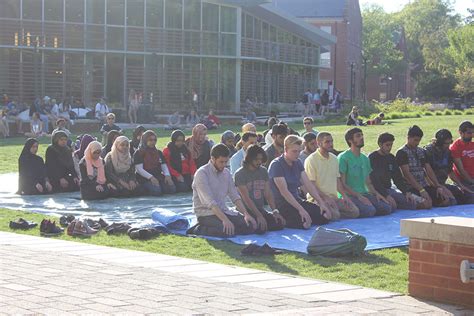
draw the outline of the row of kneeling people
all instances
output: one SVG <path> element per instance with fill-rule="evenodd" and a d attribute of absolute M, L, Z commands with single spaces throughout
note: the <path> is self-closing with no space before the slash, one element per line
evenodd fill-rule
<path fill-rule="evenodd" d="M 364 145 L 364 135 L 360 128 L 352 128 L 344 135 L 349 148 L 335 157 L 332 136 L 326 132 L 320 132 L 317 137 L 318 148 L 306 158 L 304 165 L 300 158 L 303 139 L 292 134 L 284 138 L 282 153 L 272 160 L 267 171 L 262 165 L 267 159 L 267 152 L 257 145 L 242 146 L 245 152 L 242 164 L 233 177 L 227 168 L 230 154 L 229 147 L 221 143 L 211 148 L 209 161 L 198 169 L 194 176 L 190 172 L 186 187 L 193 186 L 193 208 L 199 223 L 190 229 L 191 233 L 217 236 L 252 233 L 278 229 L 284 227 L 307 228 L 314 224 L 320 225 L 342 217 L 351 218 L 389 214 L 398 208 L 419 209 L 463 203 L 473 203 L 474 155 L 464 155 L 469 151 L 474 152 L 472 145 L 472 126 L 463 121 L 460 127 L 460 138 L 453 143 L 451 132 L 442 129 L 436 133 L 434 141 L 424 149 L 418 147 L 423 134 L 419 126 L 413 126 L 409 129 L 406 144 L 393 156 L 390 152 L 395 137 L 385 132 L 378 137 L 379 149 L 367 157 L 361 151 Z M 80 164 L 82 179 L 80 185 L 84 198 L 101 198 L 112 192 L 120 196 L 133 195 L 139 187 L 153 194 L 153 189 L 160 188 L 155 194 L 176 191 L 176 185 L 169 175 L 170 166 L 165 163 L 164 155 L 156 147 L 156 134 L 149 130 L 142 135 L 140 146 L 131 158 L 128 139 L 122 136 L 116 139 L 111 152 L 105 157 L 105 164 L 100 158 L 100 144 L 92 142 L 88 145 Z M 48 182 L 43 185 L 43 192 L 53 186 L 48 169 L 69 164 L 69 178 L 57 178 L 55 184 L 66 191 L 79 181 L 72 175 L 71 162 L 65 163 L 72 154 L 60 154 L 67 139 L 63 134 L 55 134 L 46 155 L 46 171 Z M 188 147 L 184 145 L 184 134 L 178 130 L 172 133 L 172 142 L 178 148 L 183 148 L 183 153 L 169 154 L 169 163 L 183 162 L 190 156 Z M 29 139 L 22 154 L 24 162 L 27 155 L 32 162 L 37 143 Z M 48 166 L 48 151 L 54 150 L 56 159 L 52 166 Z M 228 208 L 226 202 L 228 196 L 234 203 L 238 211 Z M 445 183 L 449 176 L 454 184 Z M 267 202 L 271 211 L 264 209 Z M 38 169 L 42 160 L 38 156 Z M 20 167 L 20 183 L 23 174 Z M 272 146 L 279 145 L 276 139 Z"/>

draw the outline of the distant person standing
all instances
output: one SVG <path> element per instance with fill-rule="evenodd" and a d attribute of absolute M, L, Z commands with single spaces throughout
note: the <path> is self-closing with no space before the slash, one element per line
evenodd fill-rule
<path fill-rule="evenodd" d="M 133 89 L 130 89 L 128 100 L 129 106 L 128 116 L 129 116 L 130 123 L 135 124 L 137 123 L 137 115 L 140 102 L 138 93 Z"/>
<path fill-rule="evenodd" d="M 310 115 L 309 114 L 309 110 L 310 104 L 311 104 L 313 100 L 313 96 L 310 89 L 309 89 L 304 93 L 303 98 L 303 103 L 305 108 L 304 111 L 304 116 Z"/>
<path fill-rule="evenodd" d="M 324 90 L 323 94 L 321 96 L 321 110 L 320 114 L 321 116 L 328 111 L 329 99 L 329 95 L 327 90 Z"/>
<path fill-rule="evenodd" d="M 310 115 L 320 115 L 321 105 L 321 96 L 319 88 L 313 96 L 313 102 L 315 106 L 315 112 L 311 111 Z"/>

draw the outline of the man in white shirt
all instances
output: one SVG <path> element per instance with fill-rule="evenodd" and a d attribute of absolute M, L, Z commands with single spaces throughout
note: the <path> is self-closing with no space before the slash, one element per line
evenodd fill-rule
<path fill-rule="evenodd" d="M 110 111 L 106 103 L 105 98 L 101 98 L 99 102 L 96 104 L 95 109 L 95 118 L 103 122 L 105 122 L 106 115 L 107 115 Z"/>

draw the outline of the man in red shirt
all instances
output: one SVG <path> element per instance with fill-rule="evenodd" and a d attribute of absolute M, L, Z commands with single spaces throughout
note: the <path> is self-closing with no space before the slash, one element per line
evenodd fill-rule
<path fill-rule="evenodd" d="M 450 147 L 454 163 L 453 170 L 463 183 L 473 189 L 474 189 L 474 142 L 472 142 L 472 136 L 474 129 L 474 125 L 469 121 L 465 121 L 460 124 L 459 129 L 460 138 L 457 139 Z M 474 195 L 464 192 L 468 195 L 469 204 L 474 203 Z"/>

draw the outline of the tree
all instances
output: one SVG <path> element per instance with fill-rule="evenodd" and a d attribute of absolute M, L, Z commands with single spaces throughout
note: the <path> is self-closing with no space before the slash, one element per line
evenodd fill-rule
<path fill-rule="evenodd" d="M 474 24 L 468 24 L 450 31 L 448 35 L 449 46 L 446 50 L 446 55 L 449 59 L 452 66 L 450 70 L 455 76 L 457 83 L 455 87 L 456 92 L 457 92 L 463 96 L 467 96 L 474 93 Z"/>
<path fill-rule="evenodd" d="M 403 52 L 397 49 L 394 39 L 400 32 L 401 27 L 394 22 L 392 16 L 384 11 L 382 7 L 377 5 L 373 5 L 365 8 L 362 13 L 363 21 L 363 44 L 364 58 L 367 64 L 367 74 L 386 75 L 402 70 L 406 66 L 403 62 Z"/>

